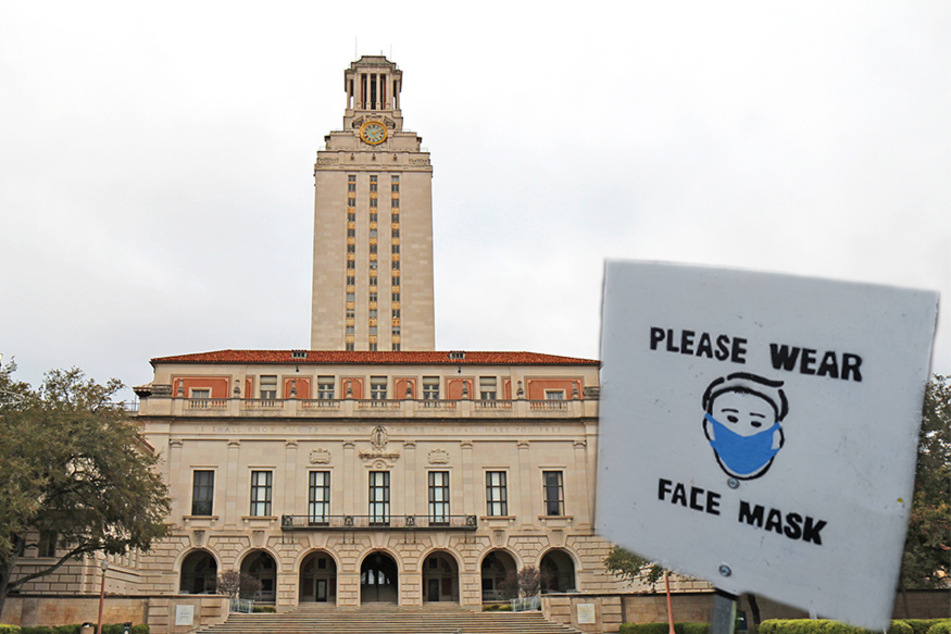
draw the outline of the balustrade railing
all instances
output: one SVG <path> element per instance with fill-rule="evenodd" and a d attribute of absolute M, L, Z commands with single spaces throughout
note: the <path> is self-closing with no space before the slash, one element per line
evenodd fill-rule
<path fill-rule="evenodd" d="M 283 530 L 289 531 L 298 530 L 420 530 L 476 530 L 478 526 L 477 515 L 442 515 L 438 516 L 420 515 L 283 515 L 281 525 Z"/>

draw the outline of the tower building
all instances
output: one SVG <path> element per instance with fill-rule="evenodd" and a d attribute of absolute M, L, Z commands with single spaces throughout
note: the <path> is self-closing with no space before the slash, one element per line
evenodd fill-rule
<path fill-rule="evenodd" d="M 421 148 L 421 137 L 404 129 L 400 103 L 402 72 L 383 56 L 363 56 L 345 71 L 346 106 L 342 129 L 326 135 L 324 149 L 318 152 L 315 167 L 315 213 L 311 348 L 317 350 L 391 351 L 396 350 L 434 350 L 434 328 L 431 166 L 429 154 Z"/>

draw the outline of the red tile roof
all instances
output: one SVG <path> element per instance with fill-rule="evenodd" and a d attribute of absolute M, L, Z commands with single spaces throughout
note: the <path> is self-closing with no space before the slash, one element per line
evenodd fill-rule
<path fill-rule="evenodd" d="M 281 350 L 229 350 L 216 351 L 152 358 L 151 365 L 168 363 L 223 364 L 288 364 L 311 365 L 355 364 L 370 365 L 595 365 L 599 365 L 599 361 L 595 360 L 528 352 L 451 351 L 325 351 Z"/>

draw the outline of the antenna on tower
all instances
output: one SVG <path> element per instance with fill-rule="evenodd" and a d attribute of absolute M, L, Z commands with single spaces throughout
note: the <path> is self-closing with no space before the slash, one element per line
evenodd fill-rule
<path fill-rule="evenodd" d="M 354 59 L 358 59 L 358 39 L 356 35 L 354 38 Z"/>

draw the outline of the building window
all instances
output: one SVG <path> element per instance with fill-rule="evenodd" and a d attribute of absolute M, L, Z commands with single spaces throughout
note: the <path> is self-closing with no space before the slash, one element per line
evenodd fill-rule
<path fill-rule="evenodd" d="M 349 208 L 350 207 L 355 207 L 356 205 L 356 199 L 354 198 L 348 198 L 347 203 Z"/>
<path fill-rule="evenodd" d="M 196 389 L 190 389 L 190 398 L 195 399 L 208 399 L 211 397 L 211 393 L 210 389 L 204 388 L 200 388 Z"/>
<path fill-rule="evenodd" d="M 432 471 L 428 473 L 429 503 L 429 518 L 430 524 L 448 524 L 450 511 L 449 492 L 449 471 Z"/>
<path fill-rule="evenodd" d="M 382 400 L 387 398 L 387 377 L 371 376 L 370 379 L 370 385 L 371 399 L 376 400 Z"/>
<path fill-rule="evenodd" d="M 214 471 L 210 470 L 195 470 L 193 473 L 193 489 L 191 515 L 196 516 L 211 516 L 213 512 Z"/>
<path fill-rule="evenodd" d="M 265 399 L 272 400 L 277 398 L 277 375 L 262 375 L 259 382 L 260 390 L 260 398 Z"/>
<path fill-rule="evenodd" d="M 432 400 L 439 399 L 440 385 L 440 378 L 437 376 L 424 376 L 422 380 L 423 392 L 423 400 Z"/>
<path fill-rule="evenodd" d="M 369 204 L 371 208 L 377 208 L 378 206 L 378 198 L 372 196 L 369 200 Z"/>
<path fill-rule="evenodd" d="M 271 516 L 272 487 L 272 471 L 251 471 L 251 501 L 250 516 Z"/>
<path fill-rule="evenodd" d="M 546 515 L 551 516 L 560 516 L 564 515 L 564 506 L 563 471 L 543 471 L 544 495 Z"/>
<path fill-rule="evenodd" d="M 56 556 L 56 552 L 58 539 L 58 533 L 55 531 L 40 531 L 37 547 L 37 556 L 43 558 L 51 558 Z"/>
<path fill-rule="evenodd" d="M 398 244 L 395 244 L 391 245 L 391 252 L 394 254 L 399 254 L 400 252 L 400 245 Z"/>
<path fill-rule="evenodd" d="M 347 260 L 347 269 L 355 269 L 355 260 Z"/>
<path fill-rule="evenodd" d="M 355 237 L 355 228 L 348 228 L 347 231 L 347 237 Z"/>
<path fill-rule="evenodd" d="M 392 351 L 400 351 L 400 343 L 396 342 L 394 342 L 391 347 Z"/>
<path fill-rule="evenodd" d="M 399 319 L 400 317 L 400 310 L 399 308 L 396 308 L 392 309 L 392 318 L 395 319 Z"/>
<path fill-rule="evenodd" d="M 334 389 L 335 381 L 333 376 L 319 376 L 317 380 L 317 399 L 331 399 L 335 398 L 334 393 Z"/>
<path fill-rule="evenodd" d="M 355 244 L 348 244 L 347 247 L 347 253 L 355 253 Z"/>
<path fill-rule="evenodd" d="M 368 296 L 368 301 L 371 303 L 376 303 L 378 300 L 378 293 L 376 292 L 370 292 Z"/>
<path fill-rule="evenodd" d="M 480 377 L 479 381 L 480 385 L 480 400 L 497 400 L 497 382 L 496 377 Z"/>
<path fill-rule="evenodd" d="M 373 192 L 377 192 L 377 176 L 370 176 L 370 191 Z"/>
<path fill-rule="evenodd" d="M 400 268 L 400 261 L 398 260 L 393 260 L 391 264 L 393 270 L 399 270 Z"/>
<path fill-rule="evenodd" d="M 395 302 L 399 302 L 400 300 L 400 293 L 398 292 L 393 292 L 391 296 L 392 301 Z"/>
<path fill-rule="evenodd" d="M 391 234 L 392 238 L 399 238 L 399 229 L 397 228 L 393 228 Z"/>
<path fill-rule="evenodd" d="M 330 471 L 310 471 L 308 520 L 312 524 L 325 524 L 329 522 L 330 508 Z"/>
<path fill-rule="evenodd" d="M 565 390 L 545 390 L 545 400 L 565 400 Z"/>
<path fill-rule="evenodd" d="M 370 471 L 369 476 L 369 520 L 371 524 L 380 525 L 388 525 L 390 512 L 390 473 L 387 471 Z"/>
<path fill-rule="evenodd" d="M 377 229 L 371 229 L 369 232 L 369 238 L 374 239 L 378 237 L 378 233 Z"/>
<path fill-rule="evenodd" d="M 354 335 L 355 333 L 355 326 L 351 325 L 347 325 L 346 328 L 345 334 L 350 335 Z"/>
<path fill-rule="evenodd" d="M 346 342 L 345 345 L 345 351 L 353 351 L 355 350 L 355 346 L 354 342 Z"/>
<path fill-rule="evenodd" d="M 372 342 L 370 343 L 369 344 L 369 351 L 377 351 L 378 349 L 378 345 L 376 342 Z"/>
<path fill-rule="evenodd" d="M 398 198 L 392 198 L 391 201 L 391 207 L 394 208 L 398 208 L 400 207 L 399 203 L 400 199 Z"/>
<path fill-rule="evenodd" d="M 492 516 L 508 516 L 507 501 L 507 473 L 504 471 L 488 471 L 486 474 L 486 487 L 487 515 Z"/>

